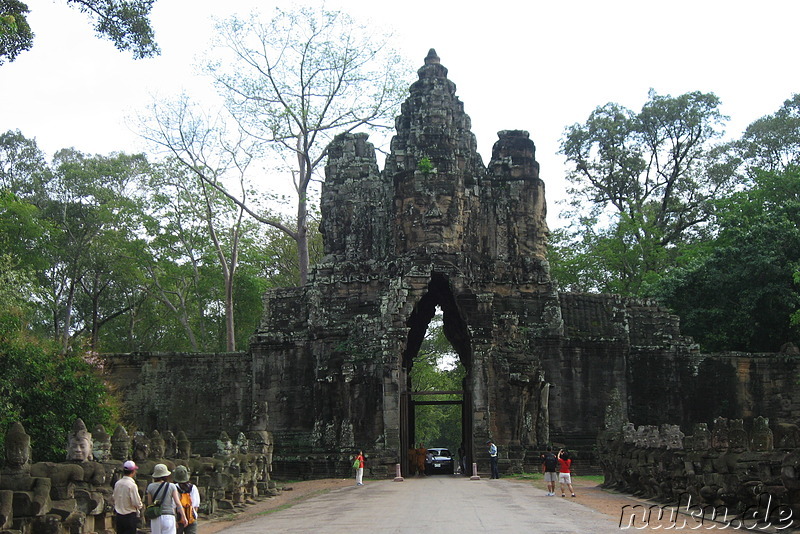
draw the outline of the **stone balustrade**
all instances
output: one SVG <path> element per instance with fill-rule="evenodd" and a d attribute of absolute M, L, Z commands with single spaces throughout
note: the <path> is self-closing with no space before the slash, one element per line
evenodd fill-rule
<path fill-rule="evenodd" d="M 685 437 L 677 425 L 639 426 L 626 422 L 620 428 L 610 427 L 599 435 L 598 444 L 605 480 L 605 486 L 664 504 L 694 505 L 695 514 L 712 511 L 719 519 L 724 512 L 730 518 L 749 513 L 761 514 L 760 521 L 775 524 L 781 520 L 800 521 L 800 431 L 795 424 L 780 424 L 771 429 L 767 418 L 755 417 L 746 430 L 743 420 L 717 417 L 710 430 L 707 423 L 694 424 L 691 435 Z"/>
<path fill-rule="evenodd" d="M 89 433 L 82 420 L 77 419 L 68 437 L 66 462 L 30 462 L 30 438 L 20 423 L 13 423 L 5 437 L 6 454 L 4 467 L 0 471 L 0 534 L 12 534 L 113 533 L 113 485 L 123 476 L 122 463 L 133 458 L 139 468 L 136 481 L 142 496 L 156 464 L 165 464 L 171 472 L 179 465 L 185 466 L 190 474 L 190 482 L 197 486 L 201 497 L 200 513 L 208 516 L 220 512 L 236 511 L 260 498 L 274 495 L 278 492 L 270 478 L 273 446 L 271 434 L 264 430 L 238 434 L 233 441 L 225 431 L 221 432 L 216 444 L 216 453 L 210 456 L 191 454 L 191 443 L 182 431 L 176 435 L 169 431 L 149 433 L 135 432 L 130 436 L 124 427 L 118 426 L 110 436 L 101 425 Z"/>

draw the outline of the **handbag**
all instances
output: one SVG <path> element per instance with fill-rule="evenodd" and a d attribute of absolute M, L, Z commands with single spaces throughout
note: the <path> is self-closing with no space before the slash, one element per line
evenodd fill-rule
<path fill-rule="evenodd" d="M 353 469 L 359 469 L 360 467 L 360 462 L 358 458 L 357 457 L 354 461 L 353 465 Z"/>
<path fill-rule="evenodd" d="M 162 514 L 162 500 L 156 498 L 166 483 L 166 481 L 164 481 L 155 493 L 153 503 L 147 506 L 144 513 L 145 517 L 146 518 L 151 520 L 161 516 Z"/>

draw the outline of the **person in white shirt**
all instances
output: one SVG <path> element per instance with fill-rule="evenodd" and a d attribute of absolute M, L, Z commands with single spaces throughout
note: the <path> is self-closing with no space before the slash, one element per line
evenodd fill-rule
<path fill-rule="evenodd" d="M 136 534 L 138 522 L 138 518 L 143 505 L 135 479 L 137 473 L 138 467 L 133 461 L 129 460 L 123 463 L 123 477 L 115 483 L 113 491 L 113 497 L 115 516 L 116 532 L 119 534 Z"/>

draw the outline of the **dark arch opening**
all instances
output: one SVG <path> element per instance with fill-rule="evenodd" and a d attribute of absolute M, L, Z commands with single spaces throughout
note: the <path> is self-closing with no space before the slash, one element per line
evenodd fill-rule
<path fill-rule="evenodd" d="M 406 348 L 402 356 L 402 364 L 404 379 L 404 388 L 401 404 L 401 465 L 405 475 L 408 468 L 407 452 L 414 440 L 415 418 L 410 371 L 419 352 L 431 321 L 435 315 L 437 307 L 442 310 L 443 332 L 458 357 L 466 372 L 462 385 L 461 420 L 463 454 L 469 459 L 465 462 L 468 467 L 474 455 L 472 439 L 472 406 L 471 397 L 472 351 L 468 327 L 458 307 L 447 276 L 441 273 L 433 273 L 426 292 L 416 305 L 405 325 L 410 327 Z M 428 404 L 437 402 L 428 400 Z M 442 401 L 449 403 L 453 401 Z"/>

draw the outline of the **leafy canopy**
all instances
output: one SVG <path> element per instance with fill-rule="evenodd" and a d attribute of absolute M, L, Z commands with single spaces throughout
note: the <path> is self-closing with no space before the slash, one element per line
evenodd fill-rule
<path fill-rule="evenodd" d="M 783 172 L 757 172 L 752 186 L 719 202 L 718 235 L 687 250 L 682 265 L 669 273 L 655 286 L 655 293 L 681 317 L 682 331 L 697 340 L 705 350 L 778 351 L 785 342 L 800 343 L 800 327 L 795 319 L 800 308 L 800 287 L 797 283 L 800 271 L 800 168 L 790 166 Z"/>
<path fill-rule="evenodd" d="M 68 5 L 76 6 L 81 12 L 88 14 L 95 24 L 94 28 L 98 35 L 105 37 L 112 41 L 118 50 L 132 52 L 136 59 L 153 57 L 161 53 L 154 39 L 154 34 L 148 17 L 155 0 L 66 0 Z M 28 5 L 18 0 L 0 0 L 0 65 L 7 61 L 13 62 L 19 54 L 32 48 L 34 35 L 27 21 Z"/>
<path fill-rule="evenodd" d="M 714 202 L 736 185 L 735 175 L 717 170 L 728 163 L 715 150 L 714 141 L 722 135 L 722 126 L 726 118 L 719 111 L 720 100 L 711 93 L 691 92 L 676 97 L 659 95 L 651 91 L 648 100 L 638 114 L 613 102 L 597 108 L 583 124 L 575 124 L 567 128 L 561 143 L 561 153 L 565 155 L 570 169 L 567 176 L 570 183 L 570 207 L 564 214 L 573 220 L 568 228 L 553 235 L 553 277 L 564 287 L 579 290 L 595 290 L 632 295 L 640 294 L 652 278 L 673 262 L 679 247 L 703 235 L 713 214 Z"/>

